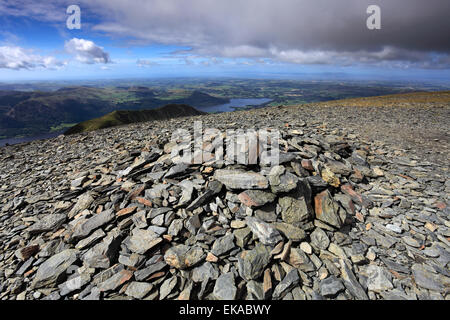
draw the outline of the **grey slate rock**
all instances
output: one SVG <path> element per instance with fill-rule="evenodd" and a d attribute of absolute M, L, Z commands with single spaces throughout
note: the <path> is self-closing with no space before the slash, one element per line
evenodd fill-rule
<path fill-rule="evenodd" d="M 304 240 L 307 236 L 306 232 L 302 229 L 294 226 L 294 225 L 286 223 L 278 222 L 272 223 L 272 225 L 279 231 L 288 239 L 296 242 Z"/>
<path fill-rule="evenodd" d="M 89 208 L 92 203 L 94 202 L 94 198 L 92 196 L 89 192 L 86 192 L 79 197 L 77 202 L 66 216 L 70 219 L 77 215 L 80 212 L 84 210 Z"/>
<path fill-rule="evenodd" d="M 247 300 L 264 300 L 264 294 L 263 287 L 262 283 L 252 280 L 248 282 L 247 282 L 246 286 L 247 290 Z"/>
<path fill-rule="evenodd" d="M 137 271 L 134 274 L 134 276 L 137 281 L 141 281 L 145 280 L 153 274 L 160 271 L 166 267 L 167 265 L 164 261 L 160 261 L 145 268 Z"/>
<path fill-rule="evenodd" d="M 53 286 L 58 284 L 64 280 L 66 269 L 71 265 L 78 260 L 79 256 L 79 251 L 72 249 L 67 249 L 53 256 L 47 260 L 41 265 L 37 271 L 31 286 L 34 289 L 41 288 L 47 286 Z"/>
<path fill-rule="evenodd" d="M 318 228 L 316 228 L 310 235 L 311 243 L 313 246 L 322 250 L 325 250 L 329 247 L 330 241 L 326 233 L 322 229 Z"/>
<path fill-rule="evenodd" d="M 344 290 L 345 288 L 340 279 L 335 278 L 334 276 L 331 276 L 321 281 L 320 286 L 320 294 L 325 297 L 334 297 L 340 292 Z"/>
<path fill-rule="evenodd" d="M 66 214 L 46 214 L 48 215 L 40 216 L 38 222 L 37 222 L 31 226 L 28 230 L 31 234 L 35 234 L 54 230 L 60 227 L 67 219 L 67 218 Z"/>
<path fill-rule="evenodd" d="M 106 210 L 100 213 L 96 214 L 83 223 L 80 224 L 75 227 L 74 231 L 69 240 L 72 243 L 82 239 L 86 237 L 94 230 L 105 225 L 115 219 L 115 213 L 111 208 L 110 210 Z"/>
<path fill-rule="evenodd" d="M 164 259 L 167 264 L 178 269 L 184 269 L 195 266 L 195 265 L 203 260 L 206 256 L 202 248 L 198 247 L 199 246 L 190 247 L 186 245 L 177 245 L 167 250 L 164 256 Z"/>
<path fill-rule="evenodd" d="M 79 250 L 82 250 L 92 245 L 98 241 L 98 240 L 104 238 L 102 237 L 106 236 L 105 232 L 101 229 L 100 228 L 95 231 L 88 237 L 81 240 L 76 244 L 75 248 Z"/>
<path fill-rule="evenodd" d="M 228 273 L 223 274 L 216 280 L 215 285 L 213 291 L 213 296 L 218 300 L 234 300 L 236 299 L 237 289 L 235 285 L 235 280 L 233 274 L 230 272 Z"/>
<path fill-rule="evenodd" d="M 414 278 L 415 283 L 419 286 L 423 288 L 439 292 L 443 292 L 445 289 L 445 282 L 442 281 L 439 276 L 428 271 L 420 264 L 414 264 L 412 267 L 412 274 Z M 447 289 L 450 284 L 450 278 L 446 278 Z"/>
<path fill-rule="evenodd" d="M 238 268 L 240 276 L 244 279 L 248 281 L 257 279 L 261 276 L 265 268 L 269 263 L 271 259 L 270 251 L 271 253 L 271 248 L 261 244 L 257 244 L 254 249 L 247 251 L 242 252 L 240 256 L 238 256 Z"/>
<path fill-rule="evenodd" d="M 65 296 L 77 290 L 79 290 L 89 283 L 91 279 L 91 275 L 84 273 L 80 274 L 75 275 L 77 276 L 72 277 L 65 282 L 59 285 L 60 292 L 59 292 L 61 296 Z"/>
<path fill-rule="evenodd" d="M 367 269 L 368 277 L 368 281 L 367 285 L 369 290 L 376 292 L 380 292 L 390 290 L 394 288 L 391 281 L 392 277 L 385 269 L 379 266 L 374 265 L 370 265 Z"/>
<path fill-rule="evenodd" d="M 269 184 L 267 178 L 260 174 L 253 172 L 248 171 L 228 170 L 224 170 L 220 169 L 215 171 L 214 178 L 224 184 L 229 190 L 250 189 L 266 189 Z"/>
<path fill-rule="evenodd" d="M 214 242 L 211 251 L 215 256 L 220 256 L 230 251 L 236 247 L 234 243 L 234 237 L 233 233 L 230 233 L 218 239 Z"/>
<path fill-rule="evenodd" d="M 221 192 L 223 185 L 222 183 L 216 180 L 210 181 L 205 191 L 196 198 L 185 210 L 192 211 L 196 209 L 206 203 L 214 196 Z"/>
<path fill-rule="evenodd" d="M 297 176 L 291 173 L 287 172 L 283 166 L 276 166 L 272 168 L 268 177 L 270 183 L 271 191 L 276 194 L 289 192 L 293 190 L 297 187 L 298 180 L 299 180 Z"/>
<path fill-rule="evenodd" d="M 197 267 L 192 270 L 192 275 L 191 277 L 193 281 L 197 283 L 202 282 L 208 279 L 215 280 L 219 277 L 219 271 L 215 269 L 213 265 L 209 262 L 206 262 L 202 264 L 203 265 Z"/>
<path fill-rule="evenodd" d="M 290 196 L 287 196 L 279 198 L 278 202 L 281 209 L 282 220 L 287 223 L 295 225 L 298 225 L 306 221 L 310 218 L 311 214 L 311 210 L 309 204 L 308 206 L 307 200 L 303 197 L 299 198 L 295 198 Z"/>
<path fill-rule="evenodd" d="M 290 290 L 299 283 L 300 280 L 297 269 L 292 269 L 275 288 L 272 297 L 274 300 L 278 300 L 283 298 L 287 293 Z"/>
<path fill-rule="evenodd" d="M 128 248 L 133 252 L 140 254 L 145 254 L 149 250 L 154 247 L 162 241 L 158 234 L 151 230 L 134 229 L 131 238 L 129 239 Z"/>
<path fill-rule="evenodd" d="M 152 290 L 153 286 L 151 283 L 132 281 L 127 287 L 125 294 L 136 299 L 142 299 Z"/>
<path fill-rule="evenodd" d="M 123 233 L 116 230 L 114 230 L 105 237 L 102 242 L 99 243 L 87 251 L 83 257 L 83 261 L 87 266 L 95 268 L 107 269 L 116 261 L 120 244 L 123 238 Z"/>
<path fill-rule="evenodd" d="M 174 276 L 168 279 L 167 279 L 162 283 L 159 291 L 160 291 L 159 299 L 162 300 L 166 298 L 172 291 L 176 285 L 177 283 L 177 278 L 178 277 Z"/>
<path fill-rule="evenodd" d="M 164 175 L 164 178 L 170 178 L 184 173 L 189 169 L 189 165 L 188 165 L 184 163 L 180 163 L 170 168 L 168 172 Z"/>
<path fill-rule="evenodd" d="M 278 242 L 282 241 L 282 237 L 277 229 L 271 225 L 259 219 L 252 217 L 247 217 L 246 220 L 248 226 L 251 230 L 258 238 L 262 244 L 271 246 L 275 246 Z"/>
<path fill-rule="evenodd" d="M 339 261 L 340 263 L 341 269 L 341 277 L 345 286 L 350 293 L 358 300 L 368 300 L 369 298 L 366 293 L 366 292 L 358 281 L 356 277 L 351 268 L 351 265 L 347 260 L 341 259 Z"/>

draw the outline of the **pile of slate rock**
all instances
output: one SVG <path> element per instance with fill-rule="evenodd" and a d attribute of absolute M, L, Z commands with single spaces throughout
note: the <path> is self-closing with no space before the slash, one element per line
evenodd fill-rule
<path fill-rule="evenodd" d="M 1 148 L 0 161 L 0 298 L 20 300 L 173 299 L 183 300 L 192 299 L 274 299 L 314 300 L 321 299 L 449 299 L 450 279 L 450 228 L 448 202 L 450 187 L 449 179 L 431 163 L 410 157 L 398 149 L 363 141 L 354 133 L 344 129 L 329 129 L 319 121 L 302 120 L 297 111 L 282 107 L 139 124 Z M 193 122 L 200 119 L 205 127 L 218 128 L 226 141 L 234 139 L 225 133 L 229 129 L 270 127 L 279 130 L 280 161 L 278 165 L 238 163 L 212 157 L 200 164 L 180 164 L 172 151 L 178 144 L 170 139 L 173 128 L 184 128 L 193 134 Z M 214 151 L 214 143 L 204 143 L 204 151 Z M 249 152 L 245 145 L 238 145 L 239 152 Z"/>

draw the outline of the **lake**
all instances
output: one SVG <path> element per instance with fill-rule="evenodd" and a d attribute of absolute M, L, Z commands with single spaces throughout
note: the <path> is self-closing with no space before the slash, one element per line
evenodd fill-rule
<path fill-rule="evenodd" d="M 273 99 L 261 98 L 254 98 L 250 99 L 230 99 L 230 102 L 226 104 L 223 104 L 209 107 L 195 108 L 201 111 L 208 112 L 230 112 L 235 111 L 234 107 L 257 106 L 270 102 Z"/>

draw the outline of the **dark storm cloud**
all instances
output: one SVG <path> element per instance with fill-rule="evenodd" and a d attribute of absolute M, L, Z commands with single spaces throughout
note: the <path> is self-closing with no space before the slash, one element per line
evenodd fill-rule
<path fill-rule="evenodd" d="M 192 47 L 195 54 L 228 57 L 266 57 L 293 63 L 345 64 L 360 63 L 383 63 L 396 61 L 401 64 L 429 68 L 448 67 L 448 62 L 450 25 L 448 17 L 450 10 L 450 1 L 440 0 L 341 0 L 337 1 L 321 0 L 238 0 L 216 1 L 198 0 L 182 1 L 172 0 L 134 1 L 135 6 L 131 6 L 123 1 L 115 0 L 100 0 L 96 2 L 100 11 L 107 13 L 103 22 L 97 25 L 96 29 L 116 34 L 130 36 L 149 41 L 172 44 L 184 44 Z M 366 28 L 367 7 L 373 4 L 380 6 L 382 29 L 373 31 Z"/>

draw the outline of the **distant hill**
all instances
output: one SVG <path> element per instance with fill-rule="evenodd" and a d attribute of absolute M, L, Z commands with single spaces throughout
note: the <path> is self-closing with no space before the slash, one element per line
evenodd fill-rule
<path fill-rule="evenodd" d="M 71 86 L 52 91 L 33 91 L 29 92 L 11 91 L 0 91 L 0 138 L 33 135 L 44 133 L 91 119 L 100 117 L 116 110 L 146 110 L 158 108 L 168 104 L 185 104 L 197 107 L 212 106 L 229 102 L 229 99 L 218 98 L 202 92 L 194 91 L 185 98 L 167 95 L 161 98 L 150 88 L 141 86 L 136 86 L 109 88 L 99 88 L 88 86 Z"/>
<path fill-rule="evenodd" d="M 140 122 L 155 120 L 162 120 L 179 117 L 201 115 L 206 113 L 197 110 L 189 105 L 181 104 L 170 104 L 161 108 L 146 110 L 124 110 L 114 111 L 101 117 L 82 122 L 67 130 L 64 134 L 67 135 L 83 132 L 87 132 L 110 127 Z"/>
<path fill-rule="evenodd" d="M 229 99 L 214 97 L 208 94 L 198 91 L 194 91 L 189 97 L 176 100 L 175 99 L 173 103 L 183 104 L 194 105 L 197 107 L 207 107 L 213 105 L 218 105 L 225 104 L 229 102 Z"/>

